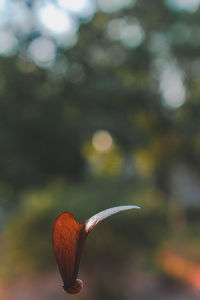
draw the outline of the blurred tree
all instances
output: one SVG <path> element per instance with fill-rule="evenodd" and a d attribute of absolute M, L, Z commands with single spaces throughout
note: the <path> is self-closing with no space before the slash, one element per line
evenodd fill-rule
<path fill-rule="evenodd" d="M 58 49 L 57 58 L 53 66 L 43 70 L 37 67 L 27 58 L 23 48 L 36 38 L 33 34 L 28 37 L 26 42 L 21 43 L 21 53 L 12 58 L 1 58 L 0 70 L 1 74 L 1 110 L 1 139 L 0 174 L 2 182 L 16 188 L 41 184 L 57 177 L 63 177 L 75 180 L 80 179 L 84 172 L 84 160 L 81 154 L 81 148 L 84 142 L 88 141 L 96 130 L 103 128 L 110 132 L 126 157 L 133 151 L 140 149 L 149 149 L 155 162 L 155 173 L 158 178 L 158 185 L 167 194 L 167 173 L 175 156 L 187 160 L 187 152 L 191 162 L 199 163 L 199 157 L 192 143 L 188 143 L 188 139 L 195 139 L 198 135 L 198 126 L 194 126 L 195 122 L 189 123 L 194 112 L 198 117 L 198 109 L 196 101 L 189 101 L 179 109 L 164 105 L 160 97 L 158 73 L 168 68 L 172 60 L 175 69 L 177 64 L 183 71 L 187 71 L 187 82 L 191 82 L 189 87 L 193 88 L 192 79 L 192 68 L 188 71 L 188 58 L 194 60 L 198 58 L 198 43 L 193 43 L 192 35 L 198 21 L 195 14 L 181 14 L 179 10 L 173 11 L 162 1 L 153 1 L 140 1 L 131 8 L 112 14 L 106 14 L 98 13 L 90 23 L 81 26 L 79 39 L 77 45 L 66 52 L 62 49 Z M 187 40 L 182 37 L 182 41 L 178 41 L 180 34 L 184 35 L 184 25 L 190 33 Z"/>

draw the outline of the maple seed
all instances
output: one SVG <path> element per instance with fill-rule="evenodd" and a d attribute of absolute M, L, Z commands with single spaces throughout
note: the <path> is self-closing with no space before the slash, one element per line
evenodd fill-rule
<path fill-rule="evenodd" d="M 141 207 L 131 205 L 126 206 L 119 206 L 107 209 L 96 214 L 86 221 L 79 224 L 74 217 L 70 212 L 64 212 L 59 215 L 54 222 L 52 235 L 53 247 L 56 259 L 58 266 L 63 282 L 63 286 L 64 290 L 70 294 L 74 294 L 79 293 L 83 286 L 83 282 L 79 279 L 77 279 L 81 255 L 85 239 L 90 231 L 101 221 L 106 218 L 112 215 L 121 211 L 135 208 L 137 209 Z"/>

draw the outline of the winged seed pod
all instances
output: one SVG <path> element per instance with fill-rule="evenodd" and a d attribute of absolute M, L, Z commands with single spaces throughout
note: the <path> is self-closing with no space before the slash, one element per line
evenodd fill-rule
<path fill-rule="evenodd" d="M 135 209 L 141 208 L 133 205 L 129 205 L 127 206 L 119 206 L 107 209 L 96 214 L 86 221 L 79 224 L 70 212 L 64 212 L 59 215 L 54 222 L 52 235 L 53 247 L 56 259 L 58 266 L 63 282 L 63 287 L 65 291 L 71 294 L 75 294 L 80 292 L 83 287 L 83 282 L 79 279 L 77 279 L 81 255 L 85 239 L 90 231 L 101 221 L 106 218 L 114 214 L 124 210 Z"/>

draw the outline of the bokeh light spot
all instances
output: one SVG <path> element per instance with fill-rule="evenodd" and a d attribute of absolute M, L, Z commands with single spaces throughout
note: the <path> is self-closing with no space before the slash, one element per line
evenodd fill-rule
<path fill-rule="evenodd" d="M 95 10 L 95 5 L 94 1 L 90 0 L 78 0 L 74 1 L 68 0 L 58 0 L 58 4 L 63 8 L 69 11 L 70 12 L 75 14 L 80 17 L 85 18 L 91 17 L 94 14 Z"/>
<path fill-rule="evenodd" d="M 0 54 L 8 54 L 12 52 L 16 47 L 18 43 L 17 44 L 17 40 L 13 32 L 7 30 L 5 31 L 1 31 L 0 34 Z"/>
<path fill-rule="evenodd" d="M 123 45 L 130 48 L 135 48 L 139 46 L 142 42 L 144 38 L 145 35 L 143 30 L 136 18 L 124 18 L 122 19 L 115 19 L 111 20 L 108 24 L 107 31 L 107 33 L 110 39 L 115 40 L 120 40 Z"/>
<path fill-rule="evenodd" d="M 110 38 L 114 40 L 119 40 L 120 38 L 120 34 L 123 29 L 126 25 L 125 20 L 123 19 L 112 19 L 108 24 L 107 29 L 107 33 Z"/>
<path fill-rule="evenodd" d="M 113 142 L 113 141 L 112 137 L 108 131 L 103 130 L 99 130 L 93 135 L 92 142 L 93 146 L 97 151 L 102 152 L 109 151 L 111 149 Z"/>
<path fill-rule="evenodd" d="M 31 14 L 31 10 L 29 10 L 25 4 L 25 3 L 21 2 L 13 2 L 12 4 L 12 8 L 10 12 L 10 16 L 12 24 L 16 31 L 17 29 L 19 33 L 26 33 L 30 32 L 30 31 L 33 26 L 33 19 Z"/>
<path fill-rule="evenodd" d="M 167 64 L 163 69 L 161 73 L 160 86 L 160 87 L 165 103 L 172 108 L 176 108 L 175 109 L 180 107 L 185 103 L 186 99 L 186 93 L 185 88 L 183 84 L 182 74 L 178 68 L 173 65 L 169 64 Z"/>
<path fill-rule="evenodd" d="M 140 45 L 144 38 L 144 33 L 140 25 L 138 24 L 127 24 L 127 26 L 121 31 L 120 38 L 123 44 L 128 47 L 133 48 L 137 47 Z"/>
<path fill-rule="evenodd" d="M 48 4 L 41 7 L 38 12 L 38 16 L 43 25 L 49 30 L 53 32 L 58 34 L 62 34 L 67 32 L 71 30 L 72 24 L 72 19 L 68 13 L 52 4 Z"/>
<path fill-rule="evenodd" d="M 41 66 L 47 66 L 52 65 L 55 59 L 56 47 L 54 43 L 50 40 L 46 38 L 40 37 L 36 39 L 30 44 L 28 51 L 29 53 L 29 55 L 36 63 L 37 64 Z"/>

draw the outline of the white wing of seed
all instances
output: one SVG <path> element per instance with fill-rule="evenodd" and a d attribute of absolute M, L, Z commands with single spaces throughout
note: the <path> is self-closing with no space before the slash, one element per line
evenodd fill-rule
<path fill-rule="evenodd" d="M 110 208 L 102 211 L 96 214 L 89 219 L 85 222 L 85 229 L 88 234 L 94 227 L 96 225 L 101 221 L 106 218 L 121 211 L 125 210 L 136 209 L 140 209 L 140 207 L 138 206 L 132 205 L 129 205 L 125 206 L 119 206 Z"/>

